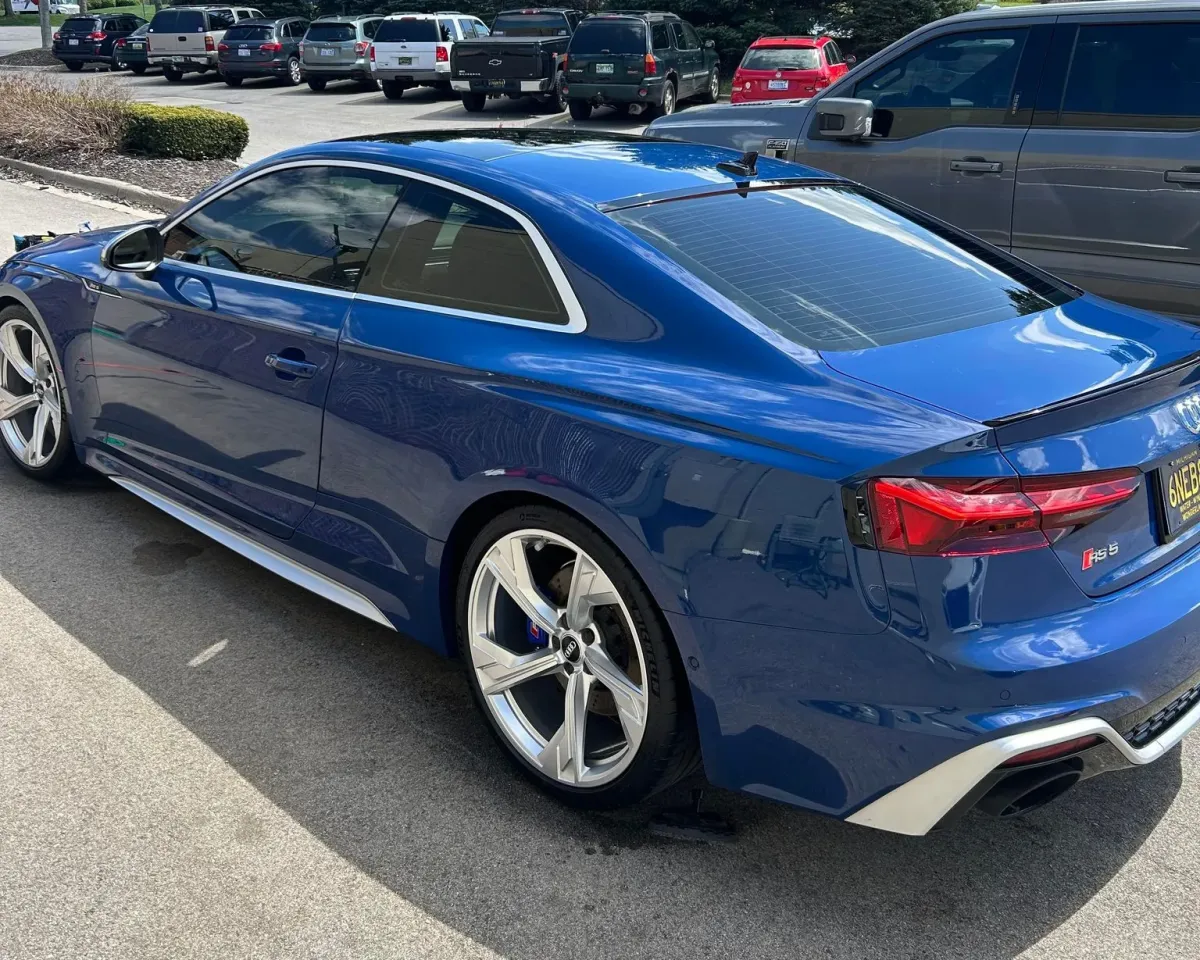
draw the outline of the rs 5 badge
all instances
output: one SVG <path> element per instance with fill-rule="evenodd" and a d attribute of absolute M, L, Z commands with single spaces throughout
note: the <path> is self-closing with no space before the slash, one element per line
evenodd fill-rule
<path fill-rule="evenodd" d="M 1083 553 L 1082 560 L 1082 569 L 1086 570 L 1106 560 L 1116 556 L 1119 551 L 1119 543 L 1113 542 L 1104 547 L 1086 549 Z"/>

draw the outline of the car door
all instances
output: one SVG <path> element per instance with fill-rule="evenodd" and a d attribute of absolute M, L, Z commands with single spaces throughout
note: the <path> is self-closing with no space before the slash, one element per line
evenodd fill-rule
<path fill-rule="evenodd" d="M 1012 207 L 1018 157 L 1032 116 L 1032 104 L 1052 26 L 1007 24 L 1002 26 L 946 29 L 905 48 L 870 73 L 848 84 L 831 86 L 829 96 L 851 96 L 872 101 L 876 105 L 871 138 L 858 142 L 822 137 L 815 111 L 802 137 L 797 160 L 862 182 L 963 228 L 995 244 L 1007 247 L 1011 239 Z"/>
<path fill-rule="evenodd" d="M 1053 57 L 1061 69 L 1048 73 L 1018 166 L 1013 225 L 1013 251 L 1095 293 L 1169 314 L 1200 316 L 1200 14 L 1175 12 L 1154 17 L 1063 17 L 1055 32 Z"/>
<path fill-rule="evenodd" d="M 698 76 L 702 71 L 703 64 L 698 39 L 692 44 L 681 21 L 670 22 L 671 36 L 677 62 L 677 70 L 680 80 L 679 99 L 693 96 L 700 87 L 701 81 Z M 692 36 L 696 37 L 693 30 Z"/>
<path fill-rule="evenodd" d="M 258 175 L 218 195 L 165 229 L 165 260 L 151 274 L 112 273 L 94 320 L 93 351 L 101 409 L 100 426 L 111 449 L 143 470 L 240 519 L 277 536 L 288 536 L 313 505 L 318 482 L 322 411 L 336 356 L 339 332 L 366 259 L 394 204 L 400 179 L 393 174 L 348 164 L 329 165 L 298 163 Z"/>

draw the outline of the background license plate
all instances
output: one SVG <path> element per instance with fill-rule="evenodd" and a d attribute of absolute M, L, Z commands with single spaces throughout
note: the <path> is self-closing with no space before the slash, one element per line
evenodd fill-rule
<path fill-rule="evenodd" d="M 788 80 L 770 80 L 768 83 L 768 90 L 788 90 Z"/>
<path fill-rule="evenodd" d="M 69 39 L 68 41 L 68 45 L 73 46 L 77 46 L 80 42 L 76 39 Z"/>
<path fill-rule="evenodd" d="M 396 65 L 412 65 L 412 56 L 407 57 L 396 57 Z"/>
<path fill-rule="evenodd" d="M 249 57 L 251 54 L 251 50 L 242 48 L 238 50 L 238 56 Z"/>
<path fill-rule="evenodd" d="M 335 56 L 337 51 L 333 49 L 319 49 L 319 56 Z"/>
<path fill-rule="evenodd" d="M 1166 529 L 1164 538 L 1169 540 L 1200 521 L 1200 447 L 1194 447 L 1158 469 L 1161 500 Z"/>
<path fill-rule="evenodd" d="M 487 82 L 489 86 L 503 88 L 505 85 L 505 79 L 491 79 Z"/>
<path fill-rule="evenodd" d="M 600 63 L 596 65 L 596 74 L 614 74 L 614 65 L 610 63 Z"/>

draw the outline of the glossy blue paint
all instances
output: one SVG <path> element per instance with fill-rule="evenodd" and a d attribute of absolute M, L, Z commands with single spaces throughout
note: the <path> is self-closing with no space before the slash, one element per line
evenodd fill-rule
<path fill-rule="evenodd" d="M 451 181 L 514 206 L 539 226 L 584 308 L 588 329 L 577 335 L 446 315 L 421 306 L 342 296 L 169 262 L 147 277 L 107 272 L 98 256 L 110 233 L 58 239 L 0 267 L 0 302 L 22 302 L 44 320 L 62 361 L 78 441 L 97 470 L 130 476 L 367 595 L 401 630 L 450 653 L 446 608 L 474 506 L 536 498 L 561 504 L 591 522 L 630 560 L 665 613 L 688 670 L 707 772 L 713 782 L 841 816 L 985 738 L 1081 713 L 1116 721 L 1200 671 L 1200 569 L 1194 532 L 1163 545 L 1153 512 L 1153 478 L 1121 510 L 1043 550 L 988 557 L 906 557 L 855 544 L 842 498 L 870 476 L 1002 477 L 1156 465 L 1193 442 L 1169 410 L 1193 385 L 1193 374 L 1100 397 L 1106 388 L 1165 367 L 1200 349 L 1192 328 L 1086 297 L 1046 312 L 872 350 L 824 355 L 778 338 L 599 211 L 597 204 L 650 193 L 727 189 L 735 179 L 714 166 L 732 152 L 682 144 L 583 141 L 519 134 L 346 141 L 291 150 L 284 158 L 379 162 Z M 1082 578 L 1073 565 L 1090 536 L 1119 537 L 1129 561 Z M 280 381 L 263 358 L 292 345 L 320 368 L 312 381 Z M 1097 401 L 998 429 L 984 422 L 1092 390 Z M 803 168 L 762 159 L 762 177 L 824 176 Z M 120 299 L 85 289 L 82 276 L 106 287 Z"/>

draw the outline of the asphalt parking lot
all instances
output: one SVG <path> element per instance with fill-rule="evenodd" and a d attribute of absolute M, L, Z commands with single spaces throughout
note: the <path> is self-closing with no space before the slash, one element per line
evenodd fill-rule
<path fill-rule="evenodd" d="M 38 485 L 0 461 L 0 957 L 220 957 L 797 958 L 1176 958 L 1193 954 L 1200 930 L 1195 904 L 1200 885 L 1200 744 L 1193 740 L 1147 769 L 1091 780 L 1056 804 L 1015 823 L 975 817 L 923 840 L 882 834 L 750 798 L 711 790 L 706 803 L 738 825 L 734 843 L 708 845 L 661 839 L 646 828 L 655 811 L 686 800 L 686 788 L 619 815 L 589 815 L 564 809 L 527 786 L 488 738 L 455 663 L 279 580 L 94 475 L 57 488 Z M 0 181 L 0 233 L 132 220 L 132 212 L 31 186 Z"/>

